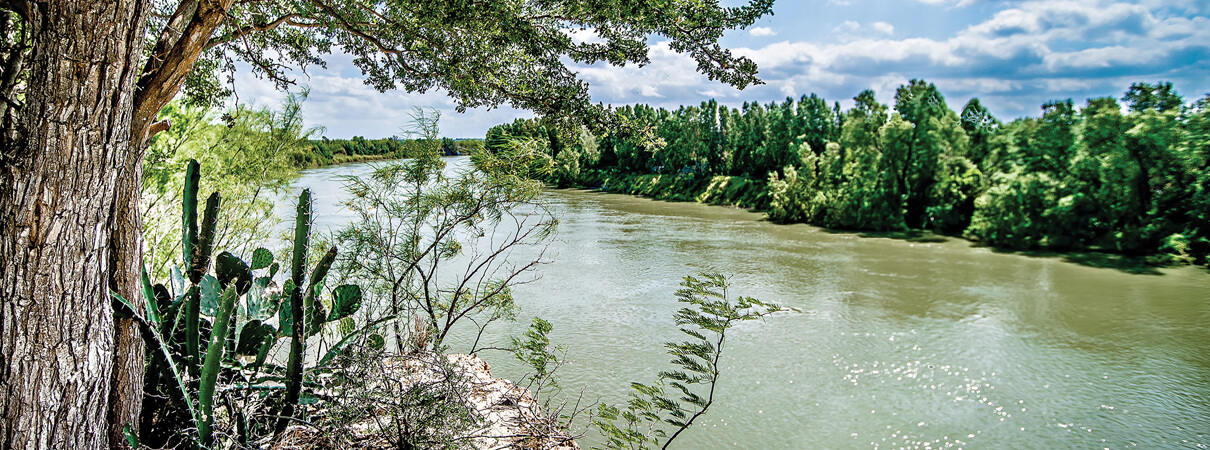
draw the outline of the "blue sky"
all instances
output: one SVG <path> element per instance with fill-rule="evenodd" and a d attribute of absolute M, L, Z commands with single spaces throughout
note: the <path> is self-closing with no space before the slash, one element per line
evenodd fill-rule
<path fill-rule="evenodd" d="M 695 62 L 670 50 L 658 39 L 652 39 L 649 51 L 652 63 L 644 67 L 573 66 L 588 83 L 594 100 L 616 105 L 643 103 L 672 108 L 713 98 L 736 107 L 746 101 L 771 102 L 814 92 L 846 107 L 860 90 L 874 89 L 880 101 L 892 105 L 894 88 L 916 77 L 936 83 L 954 110 L 976 96 L 1001 120 L 1038 115 L 1042 102 L 1072 97 L 1079 105 L 1090 97 L 1121 96 L 1132 81 L 1171 81 L 1188 102 L 1210 93 L 1210 5 L 1204 0 L 1146 0 L 1124 1 L 1080 0 L 1016 1 L 999 0 L 776 0 L 773 13 L 746 30 L 729 32 L 722 44 L 757 61 L 764 84 L 741 91 L 709 80 L 694 71 Z M 442 134 L 454 137 L 481 137 L 489 126 L 532 114 L 507 108 L 456 113 L 452 102 L 440 91 L 418 94 L 399 92 L 379 93 L 362 83 L 362 77 L 346 55 L 331 55 L 326 70 L 313 69 L 298 81 L 311 87 L 311 98 L 303 105 L 308 124 L 325 126 L 328 138 L 381 137 L 397 134 L 412 106 L 432 107 L 442 111 Z M 282 95 L 244 70 L 235 76 L 240 101 L 273 105 Z"/>

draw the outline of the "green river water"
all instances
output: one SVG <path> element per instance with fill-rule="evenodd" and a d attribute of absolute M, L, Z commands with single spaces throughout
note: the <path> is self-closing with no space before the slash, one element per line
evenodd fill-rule
<path fill-rule="evenodd" d="M 707 416 L 676 442 L 684 449 L 737 448 L 1207 448 L 1210 437 L 1210 273 L 1190 267 L 1156 269 L 1129 265 L 1098 255 L 1034 256 L 999 252 L 959 239 L 935 236 L 872 236 L 765 222 L 762 214 L 731 208 L 668 202 L 578 190 L 552 190 L 543 194 L 560 218 L 559 232 L 530 282 L 514 289 L 521 310 L 518 323 L 501 325 L 492 340 L 523 331 L 532 315 L 553 323 L 552 341 L 567 348 L 571 362 L 558 371 L 565 393 L 583 393 L 584 401 L 623 402 L 631 381 L 648 381 L 669 365 L 661 343 L 681 339 L 671 317 L 679 306 L 674 295 L 681 277 L 705 269 L 731 274 L 732 292 L 802 310 L 743 324 L 730 333 L 718 399 Z M 351 218 L 342 208 L 339 175 L 367 172 L 368 163 L 305 171 L 294 188 L 311 187 L 316 192 L 317 226 L 334 229 Z M 525 369 L 504 352 L 483 353 L 498 377 L 519 378 Z M 579 440 L 586 447 L 600 442 L 594 430 Z"/>

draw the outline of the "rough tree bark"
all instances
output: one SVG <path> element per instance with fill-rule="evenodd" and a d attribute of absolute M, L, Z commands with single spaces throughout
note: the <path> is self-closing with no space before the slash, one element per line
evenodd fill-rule
<path fill-rule="evenodd" d="M 148 8 L 146 0 L 64 0 L 25 3 L 24 13 L 32 39 L 25 102 L 17 116 L 17 137 L 3 145 L 0 169 L 0 448 L 108 448 L 111 429 L 133 422 L 130 411 L 138 412 L 140 396 L 110 395 L 116 385 L 124 389 L 131 379 L 142 380 L 142 342 L 125 326 L 116 328 L 108 293 L 111 287 L 133 299 L 138 287 L 139 248 L 138 189 L 142 145 L 132 139 L 135 88 Z"/>

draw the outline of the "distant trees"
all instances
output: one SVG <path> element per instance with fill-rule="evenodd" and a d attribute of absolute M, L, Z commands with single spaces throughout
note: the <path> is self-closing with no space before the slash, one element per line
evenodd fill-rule
<path fill-rule="evenodd" d="M 950 109 L 935 84 L 914 80 L 896 89 L 894 108 L 878 103 L 872 90 L 860 92 L 847 112 L 814 94 L 767 104 L 745 103 L 737 110 L 711 101 L 670 111 L 637 104 L 620 108 L 625 125 L 594 134 L 594 155 L 580 159 L 576 143 L 585 141 L 547 121 L 521 120 L 488 132 L 530 138 L 549 149 L 552 136 L 559 136 L 569 149 L 548 181 L 563 185 L 592 184 L 625 176 L 663 190 L 686 190 L 663 198 L 701 198 L 704 190 L 722 184 L 717 177 L 762 181 L 769 218 L 782 222 L 806 222 L 834 228 L 873 230 L 928 229 L 965 236 L 996 246 L 1024 249 L 1097 249 L 1205 264 L 1210 248 L 1210 227 L 1207 223 L 1210 96 L 1187 106 L 1169 83 L 1133 83 L 1120 100 L 1096 97 L 1080 108 L 1070 99 L 1046 102 L 1041 115 L 1001 123 L 975 98 L 958 113 Z M 649 194 L 652 189 L 629 189 Z"/>

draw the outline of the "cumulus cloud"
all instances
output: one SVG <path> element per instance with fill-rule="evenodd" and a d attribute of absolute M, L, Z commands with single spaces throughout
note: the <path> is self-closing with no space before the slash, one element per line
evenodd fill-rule
<path fill-rule="evenodd" d="M 649 47 L 648 55 L 651 62 L 643 67 L 632 66 L 620 67 L 601 65 L 573 67 L 581 78 L 590 84 L 590 91 L 595 99 L 618 105 L 640 102 L 650 103 L 655 99 L 667 99 L 668 103 L 657 103 L 661 105 L 673 106 L 688 102 L 695 103 L 703 99 L 699 93 L 705 91 L 734 95 L 738 92 L 720 83 L 712 82 L 696 71 L 697 64 L 692 58 L 673 51 L 667 42 L 659 42 Z"/>
<path fill-rule="evenodd" d="M 833 28 L 833 31 L 838 32 L 850 32 L 855 31 L 860 29 L 861 27 L 860 23 L 851 20 L 847 20 Z"/>
<path fill-rule="evenodd" d="M 901 39 L 867 36 L 827 43 L 783 41 L 756 48 L 737 48 L 737 53 L 750 57 L 760 65 L 765 80 L 778 95 L 790 90 L 837 91 L 831 87 L 853 89 L 843 94 L 846 98 L 867 87 L 882 91 L 910 78 L 923 78 L 937 83 L 946 92 L 958 97 L 1010 94 L 1030 95 L 1042 101 L 1047 97 L 1076 97 L 1102 89 L 1111 94 L 1122 90 L 1132 81 L 1165 79 L 1179 82 L 1184 80 L 1205 88 L 1210 69 L 1205 61 L 1210 60 L 1210 18 L 1167 14 L 1139 4 L 1088 0 L 1058 0 L 1054 1 L 1028 1 L 1004 9 L 945 38 L 906 37 Z M 835 32 L 856 32 L 870 28 L 891 36 L 895 30 L 889 23 L 864 25 L 848 20 L 835 27 Z M 1011 115 L 1023 112 L 1016 107 L 1006 107 Z"/>
<path fill-rule="evenodd" d="M 871 30 L 879 34 L 891 35 L 894 34 L 895 27 L 889 23 L 881 21 L 874 22 L 868 25 L 863 25 L 857 21 L 847 20 L 832 28 L 832 30 L 840 40 L 851 40 L 860 38 L 863 35 L 870 35 Z"/>
<path fill-rule="evenodd" d="M 326 57 L 328 68 L 313 67 L 308 74 L 295 73 L 294 78 L 299 86 L 310 88 L 310 96 L 302 105 L 304 120 L 307 127 L 324 127 L 322 135 L 334 138 L 348 138 L 354 136 L 380 138 L 399 134 L 408 124 L 412 107 L 434 108 L 442 113 L 439 125 L 444 136 L 455 137 L 482 137 L 486 128 L 521 117 L 533 117 L 533 113 L 506 108 L 490 109 L 482 108 L 469 110 L 462 114 L 455 112 L 455 104 L 445 92 L 436 90 L 422 94 L 399 91 L 379 92 L 364 83 L 350 56 L 341 53 Z M 286 94 L 276 90 L 271 82 L 255 77 L 247 65 L 237 64 L 235 83 L 237 96 L 230 101 L 255 106 L 278 107 Z"/>
<path fill-rule="evenodd" d="M 839 21 L 828 40 L 785 39 L 770 43 L 754 40 L 733 51 L 756 61 L 765 84 L 742 92 L 697 74 L 695 61 L 670 49 L 667 42 L 653 42 L 648 49 L 651 62 L 643 67 L 571 66 L 589 85 L 593 99 L 614 105 L 645 103 L 671 108 L 713 98 L 734 106 L 746 100 L 769 102 L 813 92 L 848 106 L 848 99 L 867 88 L 876 89 L 879 100 L 891 104 L 895 87 L 915 77 L 935 82 L 956 109 L 976 95 L 997 115 L 1010 117 L 1036 113 L 1040 105 L 1048 99 L 1073 97 L 1078 103 L 1088 96 L 1120 95 L 1132 81 L 1173 81 L 1189 98 L 1200 97 L 1210 85 L 1210 18 L 1198 15 L 1202 2 L 1186 0 L 1137 0 L 1132 2 L 1103 0 L 1032 0 L 1016 2 L 990 2 L 983 5 L 1002 5 L 999 9 L 981 13 L 968 25 L 947 35 L 918 36 L 905 21 L 900 29 L 887 22 Z M 473 110 L 464 115 L 454 115 L 452 102 L 440 91 L 422 95 L 397 92 L 379 93 L 363 84 L 348 56 L 329 57 L 329 69 L 316 71 L 309 80 L 300 80 L 312 87 L 312 100 L 303 106 L 309 123 L 328 125 L 330 136 L 364 135 L 370 137 L 389 135 L 406 122 L 406 111 L 413 105 L 430 106 L 447 111 L 442 124 L 451 136 L 479 136 L 486 127 L 525 114 L 509 109 Z M 271 104 L 281 97 L 244 72 L 239 80 L 241 99 Z M 774 24 L 747 30 L 750 37 L 775 36 L 775 26 L 789 36 L 791 28 Z M 916 0 L 923 3 L 949 8 L 968 5 L 971 0 Z M 568 33 L 577 43 L 600 39 L 593 30 L 575 30 Z"/>
<path fill-rule="evenodd" d="M 774 36 L 778 33 L 770 27 L 755 27 L 748 30 L 749 34 L 752 36 L 762 37 L 765 36 Z"/>

